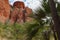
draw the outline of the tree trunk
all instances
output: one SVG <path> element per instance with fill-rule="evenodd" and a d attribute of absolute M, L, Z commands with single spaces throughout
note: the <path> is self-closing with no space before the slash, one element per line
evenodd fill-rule
<path fill-rule="evenodd" d="M 55 40 L 57 40 L 57 38 L 56 34 L 57 34 L 55 29 L 54 26 L 55 25 L 52 25 L 52 29 L 54 37 Z"/>
<path fill-rule="evenodd" d="M 50 7 L 51 9 L 51 13 L 54 24 L 54 26 L 56 30 L 58 38 L 58 40 L 60 40 L 60 22 L 59 17 L 57 13 L 56 7 L 54 1 L 55 0 L 48 0 L 49 2 Z"/>
<path fill-rule="evenodd" d="M 57 40 L 56 33 L 57 32 L 53 31 L 54 35 L 54 39 Z"/>
<path fill-rule="evenodd" d="M 51 39 L 50 38 L 50 32 L 52 31 L 45 31 L 43 35 L 44 35 L 44 39 L 47 40 Z"/>

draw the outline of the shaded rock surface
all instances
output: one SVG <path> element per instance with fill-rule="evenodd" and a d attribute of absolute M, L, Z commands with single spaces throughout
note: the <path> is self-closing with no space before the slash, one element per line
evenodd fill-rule
<path fill-rule="evenodd" d="M 12 12 L 11 10 L 11 14 L 10 18 L 11 16 L 10 22 L 11 22 L 15 23 L 13 22 L 21 23 L 31 20 L 30 16 L 29 18 L 28 16 L 32 13 L 32 9 L 31 9 L 27 7 L 26 8 L 23 2 L 16 1 L 13 5 Z"/>

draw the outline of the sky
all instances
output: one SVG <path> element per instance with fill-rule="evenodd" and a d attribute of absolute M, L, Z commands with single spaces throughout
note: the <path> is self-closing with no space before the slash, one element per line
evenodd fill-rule
<path fill-rule="evenodd" d="M 12 6 L 14 2 L 17 1 L 22 1 L 26 4 L 24 5 L 27 6 L 32 9 L 38 8 L 36 7 L 39 6 L 40 3 L 39 0 L 9 0 L 9 2 Z"/>
<path fill-rule="evenodd" d="M 38 7 L 41 3 L 39 1 L 39 0 L 13 0 L 9 0 L 9 2 L 12 6 L 14 2 L 17 1 L 22 1 L 26 4 L 24 5 L 27 6 L 32 9 L 34 9 Z M 40 1 L 43 1 L 41 0 L 40 0 Z M 57 0 L 59 1 L 60 1 L 60 0 Z"/>

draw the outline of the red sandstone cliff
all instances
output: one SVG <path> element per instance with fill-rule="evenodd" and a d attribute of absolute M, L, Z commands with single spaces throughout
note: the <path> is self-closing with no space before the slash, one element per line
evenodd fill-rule
<path fill-rule="evenodd" d="M 28 7 L 25 7 L 26 13 L 26 19 L 27 21 L 31 21 L 33 19 L 29 17 L 30 15 L 31 13 L 32 15 L 32 9 Z"/>
<path fill-rule="evenodd" d="M 25 6 L 24 2 L 18 1 L 17 1 L 12 5 L 15 7 L 19 8 L 23 8 L 24 10 Z"/>
<path fill-rule="evenodd" d="M 0 0 L 0 22 L 5 23 L 6 21 L 9 17 L 10 12 L 10 8 L 8 0 Z"/>
<path fill-rule="evenodd" d="M 30 16 L 29 18 L 28 16 L 32 13 L 32 9 L 31 9 L 27 7 L 26 8 L 24 2 L 16 1 L 13 5 L 14 8 L 13 9 L 11 15 L 12 13 L 10 21 L 11 23 L 13 20 L 13 24 L 15 21 L 19 23 L 23 23 L 23 22 L 31 20 Z"/>
<path fill-rule="evenodd" d="M 20 23 L 27 21 L 31 20 L 30 19 L 30 17 L 27 17 L 32 13 L 32 9 L 31 9 L 27 7 L 26 8 L 24 2 L 16 1 L 13 5 L 13 6 L 10 5 L 8 1 L 9 0 L 0 0 L 0 22 L 4 23 L 9 19 L 11 23 L 17 22 Z"/>

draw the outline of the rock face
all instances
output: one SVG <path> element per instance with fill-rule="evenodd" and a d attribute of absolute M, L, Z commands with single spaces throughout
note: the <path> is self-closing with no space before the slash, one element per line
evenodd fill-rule
<path fill-rule="evenodd" d="M 16 23 L 14 22 L 21 23 L 31 20 L 30 19 L 30 17 L 27 17 L 32 13 L 32 9 L 31 9 L 27 7 L 26 8 L 24 2 L 18 1 L 16 1 L 13 5 L 13 6 L 10 5 L 8 1 L 9 0 L 0 0 L 0 22 L 4 23 L 9 19 L 11 23 Z"/>
<path fill-rule="evenodd" d="M 23 8 L 24 10 L 25 7 L 24 2 L 18 1 L 17 1 L 12 5 L 15 7 L 19 8 Z"/>
<path fill-rule="evenodd" d="M 27 21 L 31 19 L 27 16 L 30 15 L 32 13 L 32 9 L 31 9 L 27 7 L 25 7 L 24 2 L 16 1 L 13 5 L 14 8 L 13 9 L 11 15 L 12 13 L 10 21 L 11 23 L 13 20 L 13 24 L 15 22 L 22 23 Z"/>
<path fill-rule="evenodd" d="M 31 14 L 32 14 L 32 9 L 31 9 L 27 7 L 25 7 L 26 13 L 26 21 L 31 21 L 33 19 L 28 16 Z"/>
<path fill-rule="evenodd" d="M 8 0 L 0 0 L 0 22 L 5 23 L 6 21 L 9 17 L 10 12 L 10 8 Z"/>

